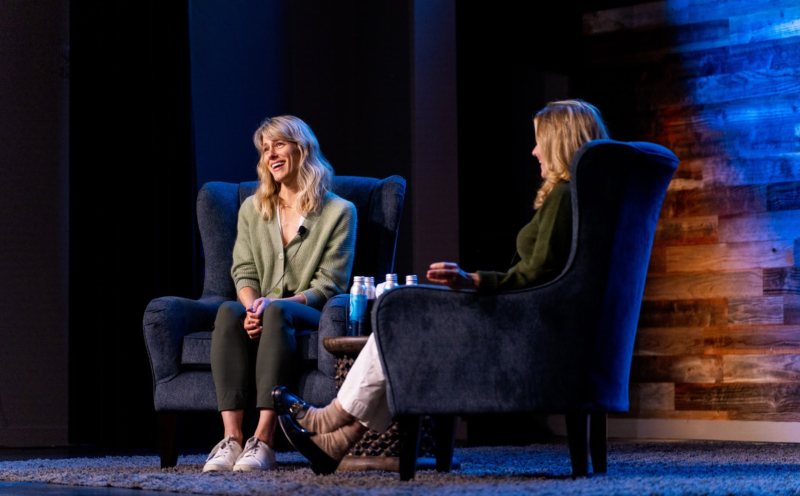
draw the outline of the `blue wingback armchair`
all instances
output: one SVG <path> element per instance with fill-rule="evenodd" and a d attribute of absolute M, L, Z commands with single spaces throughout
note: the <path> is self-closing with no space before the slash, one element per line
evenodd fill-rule
<path fill-rule="evenodd" d="M 386 376 L 388 404 L 406 435 L 401 454 L 401 479 L 414 478 L 419 437 L 420 415 L 431 415 L 439 431 L 435 432 L 438 470 L 448 471 L 453 449 L 453 416 L 524 412 L 566 415 L 573 475 L 586 475 L 590 452 L 593 472 L 606 472 L 606 413 L 628 411 L 628 384 L 635 335 L 653 238 L 665 193 L 679 160 L 666 148 L 651 143 L 598 140 L 584 145 L 570 163 L 573 212 L 573 239 L 567 268 L 553 281 L 536 287 L 493 295 L 452 291 L 435 285 L 401 286 L 382 295 L 372 309 L 371 319 Z"/>
<path fill-rule="evenodd" d="M 218 307 L 223 303 L 238 298 L 230 272 L 240 204 L 258 187 L 258 181 L 240 183 L 208 182 L 200 189 L 196 203 L 198 224 L 204 251 L 205 269 L 202 296 L 196 300 L 172 296 L 156 298 L 147 305 L 143 320 L 144 336 L 153 376 L 155 410 L 159 412 L 161 462 L 162 468 L 177 464 L 178 449 L 176 436 L 179 414 L 184 412 L 217 410 L 216 394 L 210 367 L 210 351 L 212 331 Z M 392 176 L 382 179 L 348 176 L 335 176 L 331 191 L 355 204 L 358 216 L 356 246 L 353 274 L 373 276 L 380 280 L 393 269 L 396 243 L 404 199 L 406 182 L 401 176 Z M 309 403 L 320 406 L 328 404 L 336 395 L 335 358 L 321 346 L 323 337 L 338 337 L 346 334 L 346 315 L 347 295 L 338 295 L 328 301 L 323 309 L 319 331 L 302 333 L 297 336 L 298 358 L 304 366 L 296 389 Z"/>

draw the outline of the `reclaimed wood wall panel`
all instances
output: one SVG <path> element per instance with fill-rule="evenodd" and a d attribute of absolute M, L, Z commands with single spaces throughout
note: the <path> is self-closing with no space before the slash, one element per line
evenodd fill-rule
<path fill-rule="evenodd" d="M 675 384 L 675 410 L 711 410 L 744 411 L 750 413 L 800 412 L 800 383 L 777 383 L 759 384 L 743 383 L 721 384 Z"/>
<path fill-rule="evenodd" d="M 773 212 L 757 213 L 721 218 L 718 222 L 718 230 L 719 242 L 726 243 L 730 242 L 763 241 L 781 239 L 794 239 L 800 235 L 800 218 L 797 211 L 777 211 Z"/>
<path fill-rule="evenodd" d="M 684 218 L 672 220 L 664 220 L 658 223 L 655 234 L 654 243 L 656 246 L 661 245 L 710 244 L 717 243 L 719 239 L 718 232 L 718 218 L 715 216 L 705 216 L 707 217 Z"/>
<path fill-rule="evenodd" d="M 736 325 L 727 327 L 710 327 L 704 329 L 704 353 L 717 355 L 736 354 L 795 354 L 800 353 L 800 327 L 796 326 L 776 325 Z"/>
<path fill-rule="evenodd" d="M 646 410 L 674 410 L 674 400 L 675 396 L 674 387 L 674 383 L 670 382 L 664 383 L 631 383 L 629 391 L 629 398 L 632 408 Z"/>
<path fill-rule="evenodd" d="M 588 13 L 583 18 L 584 35 L 593 35 L 606 32 L 647 30 L 667 26 L 678 26 L 731 18 L 732 13 L 753 12 L 774 12 L 778 10 L 798 7 L 795 0 L 694 0 L 690 1 L 665 1 L 651 2 Z"/>
<path fill-rule="evenodd" d="M 640 309 L 639 328 L 663 327 L 720 326 L 725 325 L 729 319 L 727 299 L 720 298 L 712 299 L 653 301 L 644 300 Z"/>
<path fill-rule="evenodd" d="M 784 324 L 784 301 L 783 297 L 754 297 L 752 298 L 730 298 L 728 301 L 728 324 Z"/>
<path fill-rule="evenodd" d="M 691 273 L 661 274 L 650 275 L 647 279 L 644 292 L 644 299 L 665 300 L 677 300 L 693 298 L 709 298 L 759 296 L 763 294 L 763 272 L 759 270 L 747 270 L 745 271 L 723 272 L 703 272 Z"/>
<path fill-rule="evenodd" d="M 634 356 L 670 356 L 695 355 L 704 353 L 705 346 L 704 339 L 704 327 L 671 328 L 639 328 L 634 345 Z"/>
<path fill-rule="evenodd" d="M 723 358 L 723 383 L 795 383 L 800 382 L 800 355 L 728 355 Z"/>
<path fill-rule="evenodd" d="M 672 0 L 634 4 L 620 0 L 621 7 L 585 12 L 583 19 L 585 72 L 577 77 L 577 96 L 598 105 L 609 123 L 613 139 L 650 141 L 664 145 L 677 154 L 681 162 L 666 195 L 657 226 L 640 315 L 631 372 L 630 411 L 615 417 L 696 420 L 800 421 L 800 193 L 800 4 L 795 0 Z"/>
<path fill-rule="evenodd" d="M 739 157 L 726 160 L 708 160 L 704 162 L 703 179 L 705 184 L 714 185 L 737 185 L 746 184 L 769 183 L 800 180 L 800 153 L 780 153 L 772 156 Z"/>
<path fill-rule="evenodd" d="M 682 217 L 711 216 L 711 215 L 724 216 L 748 214 L 754 212 L 766 212 L 768 205 L 767 185 L 745 185 L 715 188 L 704 188 L 684 189 L 676 191 L 668 191 L 665 197 L 660 216 L 667 219 Z M 777 192 L 772 196 L 780 196 Z"/>
<path fill-rule="evenodd" d="M 665 249 L 665 272 L 671 272 L 720 271 L 741 270 L 755 267 L 760 268 L 779 268 L 794 265 L 794 240 L 773 240 L 775 241 L 734 243 L 722 243 L 710 245 L 678 246 L 670 246 Z"/>
<path fill-rule="evenodd" d="M 723 382 L 722 357 L 706 355 L 685 355 L 683 356 L 634 356 L 631 374 L 631 382 L 660 382 L 683 383 L 712 383 Z"/>
<path fill-rule="evenodd" d="M 800 296 L 796 295 L 783 295 L 784 313 L 784 324 L 800 324 Z"/>

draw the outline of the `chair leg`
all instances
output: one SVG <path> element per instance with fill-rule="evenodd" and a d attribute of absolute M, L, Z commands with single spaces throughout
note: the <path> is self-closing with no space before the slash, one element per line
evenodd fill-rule
<path fill-rule="evenodd" d="M 400 480 L 405 481 L 412 480 L 415 475 L 420 442 L 420 437 L 422 422 L 422 416 L 416 415 L 403 415 L 398 418 L 399 427 L 402 437 L 402 445 L 400 451 Z"/>
<path fill-rule="evenodd" d="M 569 448 L 572 465 L 572 473 L 573 477 L 580 476 L 584 476 L 588 474 L 588 458 L 589 454 L 588 447 L 589 443 L 588 414 L 584 413 L 576 414 L 565 414 Z"/>
<path fill-rule="evenodd" d="M 440 472 L 450 472 L 452 468 L 452 464 L 455 440 L 456 418 L 452 415 L 442 415 L 433 417 L 434 440 L 435 446 L 436 470 Z"/>
<path fill-rule="evenodd" d="M 168 468 L 176 466 L 177 462 L 179 449 L 178 442 L 178 429 L 179 419 L 177 413 L 165 412 L 159 412 L 160 442 L 160 448 L 161 468 Z"/>
<path fill-rule="evenodd" d="M 607 413 L 591 413 L 590 418 L 589 442 L 593 471 L 595 473 L 603 473 L 607 472 Z"/>

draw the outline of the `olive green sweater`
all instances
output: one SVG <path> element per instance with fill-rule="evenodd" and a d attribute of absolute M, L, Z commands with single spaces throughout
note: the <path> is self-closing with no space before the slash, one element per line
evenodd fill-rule
<path fill-rule="evenodd" d="M 352 268 L 355 248 L 357 216 L 355 205 L 329 191 L 324 198 L 322 207 L 318 213 L 309 213 L 302 224 L 306 230 L 303 235 L 297 234 L 284 249 L 277 214 L 266 222 L 256 208 L 253 196 L 247 198 L 239 209 L 238 217 L 237 236 L 233 251 L 233 262 L 231 273 L 238 293 L 243 287 L 253 287 L 262 297 L 277 298 L 303 293 L 308 306 L 321 310 L 329 298 L 346 291 Z"/>
<path fill-rule="evenodd" d="M 565 267 L 571 250 L 572 226 L 572 212 L 570 186 L 568 182 L 563 182 L 555 186 L 528 224 L 521 229 L 516 239 L 517 251 L 520 261 L 507 272 L 478 271 L 479 279 L 478 291 L 482 293 L 491 293 L 525 288 L 545 283 L 557 277 Z"/>

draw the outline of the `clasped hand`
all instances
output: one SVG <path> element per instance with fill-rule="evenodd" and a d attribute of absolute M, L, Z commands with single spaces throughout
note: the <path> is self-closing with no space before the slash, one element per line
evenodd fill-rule
<path fill-rule="evenodd" d="M 244 321 L 244 327 L 250 338 L 254 340 L 259 338 L 262 333 L 263 327 L 261 323 L 261 317 L 264 309 L 272 300 L 264 297 L 260 297 L 253 301 L 250 307 L 246 308 L 246 315 Z"/>

